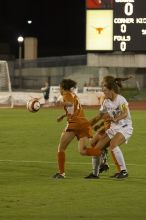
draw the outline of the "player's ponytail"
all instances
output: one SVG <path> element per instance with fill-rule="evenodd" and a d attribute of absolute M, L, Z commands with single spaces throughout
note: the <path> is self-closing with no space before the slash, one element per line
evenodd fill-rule
<path fill-rule="evenodd" d="M 123 81 L 130 80 L 128 79 L 132 78 L 130 75 L 129 77 L 117 78 L 114 79 L 115 83 L 121 88 L 123 87 L 122 82 Z"/>
<path fill-rule="evenodd" d="M 103 78 L 102 85 L 103 86 L 104 86 L 108 88 L 109 90 L 113 90 L 114 92 L 118 94 L 119 93 L 121 88 L 123 87 L 122 85 L 122 81 L 125 81 L 130 79 L 131 78 L 133 77 L 129 76 L 131 77 L 120 78 L 116 78 L 112 76 L 106 76 Z"/>

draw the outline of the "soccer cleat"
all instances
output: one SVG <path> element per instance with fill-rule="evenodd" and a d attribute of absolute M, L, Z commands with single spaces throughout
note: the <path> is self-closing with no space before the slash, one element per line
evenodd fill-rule
<path fill-rule="evenodd" d="M 126 170 L 122 170 L 116 177 L 117 179 L 121 179 L 129 177 L 128 176 L 128 172 Z"/>
<path fill-rule="evenodd" d="M 104 171 L 108 171 L 109 169 L 109 168 L 108 164 L 101 164 L 99 171 L 99 173 L 102 173 Z"/>
<path fill-rule="evenodd" d="M 97 176 L 92 173 L 91 173 L 87 176 L 83 178 L 88 179 L 99 179 L 99 176 Z"/>
<path fill-rule="evenodd" d="M 113 175 L 109 177 L 113 178 L 117 178 L 117 176 L 121 173 L 116 173 Z"/>
<path fill-rule="evenodd" d="M 65 174 L 56 173 L 53 177 L 53 178 L 58 179 L 64 179 L 65 178 Z"/>

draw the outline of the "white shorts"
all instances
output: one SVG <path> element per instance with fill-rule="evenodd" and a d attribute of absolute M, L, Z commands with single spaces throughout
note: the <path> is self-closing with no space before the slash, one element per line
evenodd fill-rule
<path fill-rule="evenodd" d="M 113 127 L 106 130 L 106 133 L 111 140 L 117 133 L 121 133 L 124 137 L 127 143 L 128 140 L 131 136 L 133 132 L 133 128 L 130 126 L 126 125 L 125 127 L 119 126 Z"/>

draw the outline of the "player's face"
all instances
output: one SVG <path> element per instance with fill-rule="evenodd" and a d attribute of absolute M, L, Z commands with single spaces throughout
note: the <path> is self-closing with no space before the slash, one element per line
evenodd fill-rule
<path fill-rule="evenodd" d="M 112 99 L 113 97 L 113 91 L 108 89 L 108 88 L 104 86 L 103 85 L 102 90 L 104 94 L 106 99 Z"/>

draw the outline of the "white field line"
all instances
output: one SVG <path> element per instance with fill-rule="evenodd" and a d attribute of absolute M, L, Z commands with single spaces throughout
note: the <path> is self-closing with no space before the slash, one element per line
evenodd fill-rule
<path fill-rule="evenodd" d="M 58 162 L 48 161 L 36 161 L 22 160 L 0 160 L 1 164 L 2 162 L 15 163 L 39 163 L 42 164 L 40 163 L 45 164 L 55 164 Z M 92 162 L 86 163 L 88 162 L 66 162 L 67 164 L 78 165 L 90 165 L 91 163 Z M 127 166 L 135 166 L 146 167 L 146 164 L 127 164 Z M 115 164 L 110 164 L 112 166 Z"/>

